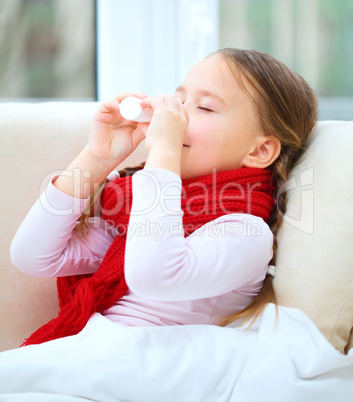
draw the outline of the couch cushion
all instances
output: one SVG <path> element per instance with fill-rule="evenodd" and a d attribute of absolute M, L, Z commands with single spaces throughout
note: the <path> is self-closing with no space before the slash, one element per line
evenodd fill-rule
<path fill-rule="evenodd" d="M 324 121 L 319 123 L 313 134 L 309 147 L 301 162 L 293 171 L 284 191 L 288 191 L 288 204 L 283 226 L 279 236 L 279 243 L 277 263 L 277 272 L 274 283 L 279 305 L 301 309 L 309 316 L 329 342 L 343 353 L 348 342 L 353 324 L 353 167 L 352 159 L 353 151 L 353 122 Z"/>

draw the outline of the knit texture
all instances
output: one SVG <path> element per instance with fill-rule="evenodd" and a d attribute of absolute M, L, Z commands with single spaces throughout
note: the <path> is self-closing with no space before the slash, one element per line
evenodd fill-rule
<path fill-rule="evenodd" d="M 93 313 L 103 311 L 109 308 L 119 299 L 126 294 L 128 288 L 124 276 L 124 261 L 126 241 L 132 201 L 132 176 L 127 176 L 108 183 L 103 191 L 101 199 L 102 217 L 112 225 L 119 228 L 121 234 L 117 235 L 107 252 L 98 270 L 94 274 L 57 278 L 60 311 L 58 317 L 41 327 L 26 340 L 23 345 L 36 344 L 62 337 L 76 334 L 82 330 Z M 261 217 L 265 222 L 269 221 L 274 205 L 272 177 L 272 171 L 250 167 L 216 173 L 182 181 L 181 205 L 183 212 L 183 220 L 184 236 L 186 237 L 205 224 L 221 216 L 232 213 L 245 213 Z"/>

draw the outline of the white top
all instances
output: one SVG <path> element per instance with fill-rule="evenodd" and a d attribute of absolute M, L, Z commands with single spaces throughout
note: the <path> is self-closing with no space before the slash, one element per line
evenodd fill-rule
<path fill-rule="evenodd" d="M 182 227 L 181 190 L 181 178 L 167 169 L 142 169 L 132 176 L 133 199 L 125 252 L 125 275 L 129 289 L 128 293 L 102 314 L 123 326 L 135 326 L 201 324 L 215 323 L 215 319 L 236 312 L 249 304 L 261 288 L 272 253 L 273 235 L 268 226 L 261 218 L 246 214 L 231 214 L 220 217 L 208 223 L 185 238 Z M 71 197 L 55 188 L 52 184 L 58 176 L 54 176 L 47 188 L 32 208 L 15 235 L 10 251 L 13 264 L 22 271 L 31 275 L 45 277 L 92 273 L 97 270 L 116 234 L 116 229 L 99 217 L 89 218 L 90 230 L 85 240 L 79 231 L 73 231 L 87 201 Z"/>

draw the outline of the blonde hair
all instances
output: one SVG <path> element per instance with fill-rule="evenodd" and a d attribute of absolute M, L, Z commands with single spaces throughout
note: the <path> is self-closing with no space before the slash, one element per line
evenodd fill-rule
<path fill-rule="evenodd" d="M 273 257 L 269 264 L 275 265 L 277 252 L 277 237 L 281 227 L 286 209 L 287 196 L 285 191 L 280 191 L 287 180 L 289 173 L 298 162 L 306 149 L 309 136 L 317 121 L 317 113 L 318 103 L 315 93 L 303 78 L 275 58 L 267 54 L 252 50 L 246 50 L 231 48 L 226 48 L 210 54 L 222 56 L 233 72 L 237 82 L 254 103 L 259 116 L 261 126 L 266 135 L 278 138 L 281 143 L 281 151 L 279 156 L 268 169 L 273 169 L 273 181 L 276 191 L 276 203 L 275 210 L 270 220 L 269 225 L 274 236 L 273 251 Z M 262 288 L 249 305 L 234 314 L 221 318 L 218 325 L 225 326 L 238 319 L 242 319 L 242 324 L 253 318 L 248 328 L 252 325 L 253 321 L 260 315 L 269 303 L 274 303 L 277 310 L 277 301 L 274 289 L 272 276 L 266 275 Z M 108 180 L 104 180 L 92 194 L 81 217 L 78 228 L 84 234 L 88 228 L 87 219 L 98 212 L 100 196 Z M 144 161 L 140 165 L 123 169 L 119 172 L 121 177 L 128 176 L 143 168 Z M 252 95 L 245 86 L 244 78 L 255 91 Z"/>
<path fill-rule="evenodd" d="M 100 202 L 102 193 L 109 179 L 105 179 L 104 181 L 100 183 L 90 195 L 90 196 L 83 212 L 80 217 L 78 224 L 74 229 L 76 231 L 80 231 L 85 239 L 89 229 L 88 223 L 88 219 L 93 216 L 101 215 L 101 206 Z M 118 171 L 120 177 L 132 176 L 137 170 L 143 169 L 145 162 L 141 162 L 140 164 L 134 167 L 126 167 Z"/>

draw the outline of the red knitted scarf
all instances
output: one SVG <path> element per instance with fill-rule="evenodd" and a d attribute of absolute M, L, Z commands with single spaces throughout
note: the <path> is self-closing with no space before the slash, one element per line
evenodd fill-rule
<path fill-rule="evenodd" d="M 41 327 L 26 340 L 23 345 L 36 344 L 63 337 L 76 334 L 82 330 L 93 313 L 103 311 L 109 308 L 120 298 L 125 295 L 128 290 L 124 277 L 124 259 L 127 229 L 129 221 L 132 202 L 132 176 L 119 178 L 107 184 L 101 196 L 102 218 L 122 230 L 116 237 L 107 252 L 98 270 L 94 274 L 57 278 L 60 309 L 58 317 Z M 181 207 L 184 212 L 183 223 L 185 237 L 190 235 L 196 229 L 220 216 L 232 213 L 248 213 L 262 218 L 265 222 L 269 221 L 274 206 L 272 176 L 271 171 L 254 168 L 241 168 L 182 181 Z"/>

